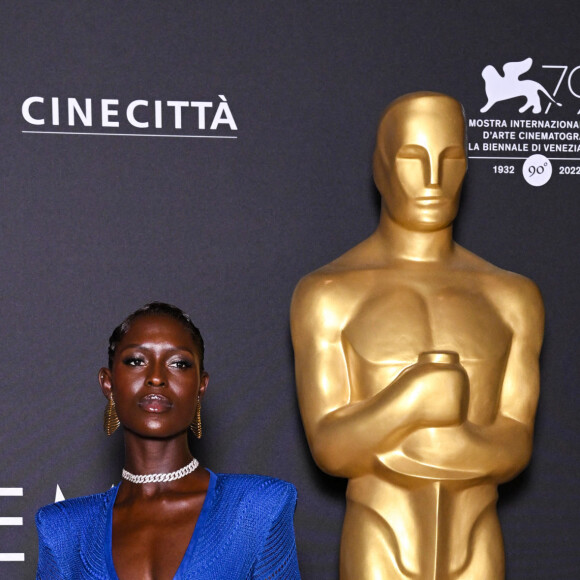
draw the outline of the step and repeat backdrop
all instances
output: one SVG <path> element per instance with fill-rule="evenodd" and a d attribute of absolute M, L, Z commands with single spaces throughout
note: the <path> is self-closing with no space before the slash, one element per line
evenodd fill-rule
<path fill-rule="evenodd" d="M 468 127 L 469 167 L 455 233 L 458 242 L 490 262 L 536 280 L 545 298 L 547 324 L 542 359 L 542 386 L 531 465 L 516 479 L 500 488 L 499 512 L 505 538 L 508 579 L 574 578 L 580 565 L 576 541 L 580 533 L 576 506 L 579 449 L 579 359 L 580 79 L 579 3 L 422 1 L 318 2 L 119 2 L 2 0 L 0 24 L 0 267 L 1 317 L 0 578 L 33 578 L 37 555 L 34 512 L 54 500 L 103 491 L 119 480 L 123 462 L 122 435 L 107 438 L 101 429 L 105 402 L 97 382 L 97 370 L 106 363 L 108 334 L 129 312 L 152 300 L 168 301 L 189 312 L 205 337 L 210 383 L 203 410 L 204 436 L 192 451 L 213 471 L 269 474 L 295 483 L 299 497 L 295 523 L 301 570 L 305 580 L 336 580 L 346 481 L 324 475 L 311 459 L 297 409 L 288 313 L 292 291 L 300 277 L 333 259 L 372 233 L 378 221 L 379 197 L 372 181 L 371 160 L 378 118 L 390 100 L 410 91 L 431 90 L 450 94 L 464 104 Z"/>

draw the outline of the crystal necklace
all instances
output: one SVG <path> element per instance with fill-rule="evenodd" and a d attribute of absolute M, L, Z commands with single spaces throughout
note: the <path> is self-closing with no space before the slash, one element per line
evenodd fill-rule
<path fill-rule="evenodd" d="M 178 470 L 168 473 L 164 473 L 141 475 L 135 475 L 123 469 L 122 474 L 122 478 L 136 484 L 141 484 L 157 482 L 168 482 L 180 479 L 193 472 L 198 467 L 199 463 L 194 457 L 190 463 Z"/>

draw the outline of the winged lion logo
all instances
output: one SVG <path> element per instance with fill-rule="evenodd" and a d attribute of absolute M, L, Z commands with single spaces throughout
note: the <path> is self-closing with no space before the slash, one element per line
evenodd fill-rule
<path fill-rule="evenodd" d="M 481 73 L 485 83 L 485 90 L 488 100 L 485 106 L 479 110 L 483 113 L 486 112 L 498 102 L 515 98 L 526 97 L 526 102 L 519 109 L 520 114 L 532 108 L 532 112 L 536 114 L 542 111 L 540 93 L 544 94 L 553 103 L 560 106 L 542 85 L 534 80 L 518 78 L 523 74 L 531 69 L 533 61 L 531 57 L 522 61 L 506 63 L 503 67 L 503 76 L 491 65 L 486 66 Z"/>

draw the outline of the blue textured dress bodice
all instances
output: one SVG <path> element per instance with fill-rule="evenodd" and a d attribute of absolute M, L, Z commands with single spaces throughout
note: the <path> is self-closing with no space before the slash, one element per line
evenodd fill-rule
<path fill-rule="evenodd" d="M 260 476 L 216 474 L 210 471 L 210 482 L 204 503 L 193 533 L 174 580 L 267 580 L 292 580 L 300 578 L 297 561 L 293 524 L 293 517 L 296 500 L 296 489 L 290 484 L 277 479 Z M 46 506 L 38 511 L 36 518 L 39 537 L 39 560 L 36 580 L 118 580 L 112 558 L 112 512 L 119 485 L 104 493 L 68 500 Z"/>

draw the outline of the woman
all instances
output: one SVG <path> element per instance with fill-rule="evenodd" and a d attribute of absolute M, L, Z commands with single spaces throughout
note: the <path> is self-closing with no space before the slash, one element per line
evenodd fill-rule
<path fill-rule="evenodd" d="M 36 518 L 39 536 L 39 560 L 37 578 L 44 580 L 109 578 L 117 580 L 214 579 L 299 579 L 292 519 L 297 493 L 291 484 L 262 476 L 217 474 L 199 466 L 189 451 L 187 433 L 190 428 L 201 438 L 201 401 L 206 391 L 209 377 L 203 366 L 204 346 L 201 335 L 188 316 L 176 307 L 162 303 L 151 303 L 136 311 L 114 330 L 109 341 L 109 366 L 99 371 L 100 386 L 108 402 L 105 414 L 105 429 L 110 435 L 120 423 L 124 427 L 125 465 L 122 482 L 105 493 L 52 504 L 39 510 Z"/>

